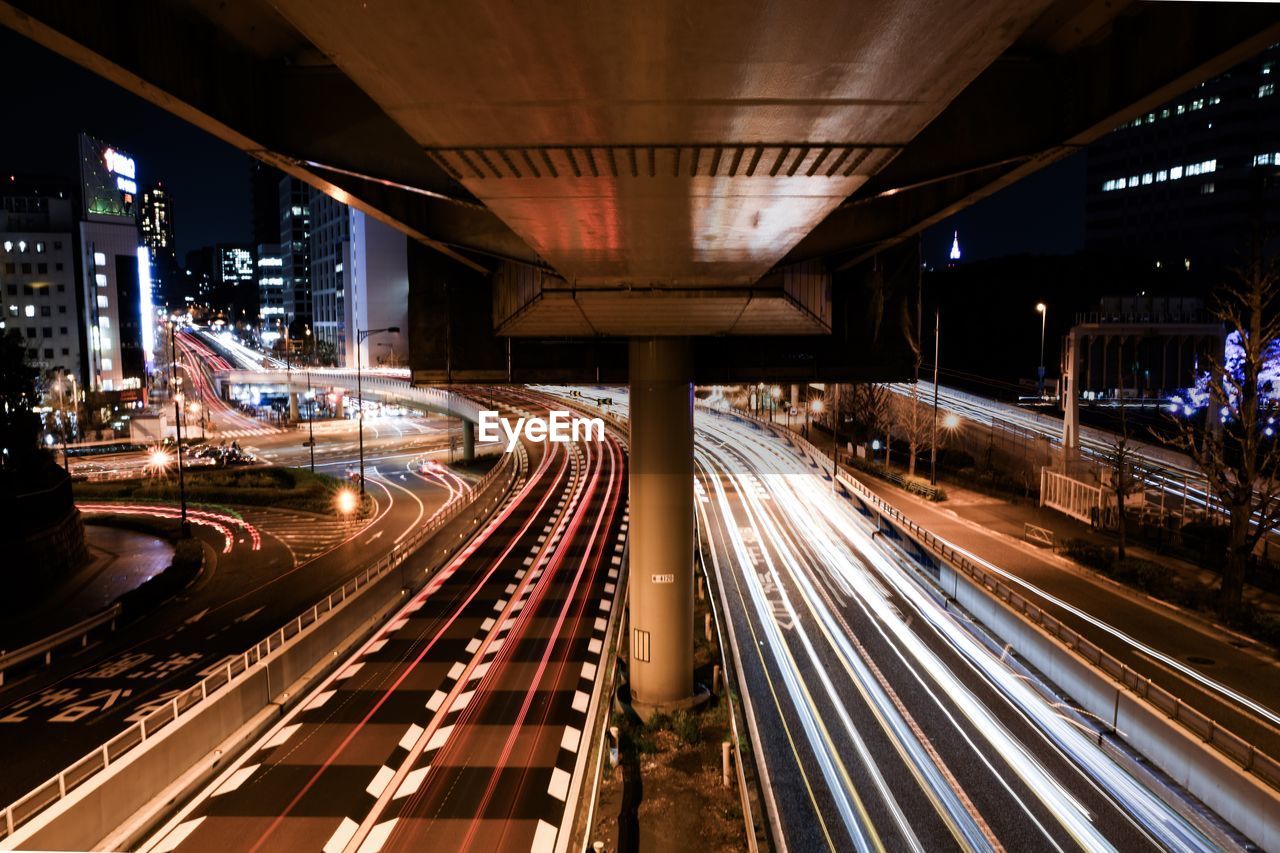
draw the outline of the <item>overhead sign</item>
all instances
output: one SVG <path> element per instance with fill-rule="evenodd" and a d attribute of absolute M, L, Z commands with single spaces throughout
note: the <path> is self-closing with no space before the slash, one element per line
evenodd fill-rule
<path fill-rule="evenodd" d="M 138 174 L 136 161 L 126 153 L 87 134 L 80 134 L 80 163 L 85 215 L 97 218 L 106 217 L 134 220 L 136 215 L 137 183 Z"/>

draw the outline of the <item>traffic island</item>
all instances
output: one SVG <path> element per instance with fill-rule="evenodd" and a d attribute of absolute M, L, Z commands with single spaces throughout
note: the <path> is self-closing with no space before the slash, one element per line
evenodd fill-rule
<path fill-rule="evenodd" d="M 735 739 L 732 713 L 742 719 L 741 701 L 734 690 L 725 691 L 724 664 L 715 614 L 706 595 L 705 576 L 698 572 L 699 592 L 694 602 L 695 630 L 693 651 L 694 677 L 705 699 L 701 707 L 654 713 L 644 721 L 629 706 L 626 682 L 621 683 L 610 720 L 609 749 L 599 786 L 593 824 L 589 829 L 588 845 L 600 842 L 609 851 L 688 849 L 712 851 L 755 850 L 768 845 L 760 823 L 744 815 L 744 799 L 758 815 L 759 807 L 749 743 Z M 625 642 L 619 653 L 619 672 L 625 672 L 629 661 Z M 760 837 L 748 837 L 760 826 Z"/>

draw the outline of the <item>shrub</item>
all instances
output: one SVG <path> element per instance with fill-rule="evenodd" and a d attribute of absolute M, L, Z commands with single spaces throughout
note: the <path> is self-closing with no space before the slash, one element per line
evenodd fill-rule
<path fill-rule="evenodd" d="M 1068 538 L 1062 542 L 1062 552 L 1065 556 L 1091 568 L 1107 572 L 1112 561 L 1112 553 L 1109 547 L 1099 545 L 1084 539 L 1074 538 Z"/>
<path fill-rule="evenodd" d="M 701 741 L 701 728 L 700 721 L 697 715 L 684 710 L 676 712 L 672 718 L 671 723 L 672 731 L 686 744 L 693 745 Z"/>

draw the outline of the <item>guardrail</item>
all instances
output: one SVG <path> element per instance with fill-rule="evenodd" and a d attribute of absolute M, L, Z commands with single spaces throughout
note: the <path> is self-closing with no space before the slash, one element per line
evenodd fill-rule
<path fill-rule="evenodd" d="M 296 641 L 346 602 L 402 563 L 429 537 L 471 505 L 471 501 L 458 497 L 443 513 L 403 542 L 392 547 L 391 551 L 280 628 L 239 655 L 230 658 L 225 665 L 143 717 L 137 722 L 6 807 L 0 825 L 0 838 L 5 838 L 97 775 L 104 772 L 130 752 L 144 744 L 158 731 L 199 709 L 202 703 L 238 682 L 257 667 L 268 662 L 288 644 Z M 481 494 L 505 472 L 508 488 L 519 474 L 519 467 L 512 464 L 512 455 L 504 454 L 502 459 L 469 490 L 467 496 Z"/>
<path fill-rule="evenodd" d="M 109 622 L 113 632 L 123 607 L 117 603 L 104 610 L 60 631 L 11 652 L 0 652 L 0 686 L 3 686 L 6 672 L 16 666 L 37 657 L 43 657 L 46 666 L 52 662 L 53 651 L 78 638 L 81 647 L 86 646 L 89 634 L 94 630 Z"/>
<path fill-rule="evenodd" d="M 1246 772 L 1280 792 L 1280 762 L 1251 743 L 1121 661 L 1071 628 L 1012 588 L 991 572 L 970 560 L 963 551 L 905 516 L 841 470 L 837 481 L 862 501 L 906 531 L 916 542 L 944 560 L 1017 613 L 1053 637 L 1087 664 L 1100 670 L 1134 695 L 1148 702 L 1176 724 Z M 732 415 L 784 433 L 791 443 L 812 457 L 826 459 L 826 455 L 806 439 L 769 422 L 735 411 Z"/>

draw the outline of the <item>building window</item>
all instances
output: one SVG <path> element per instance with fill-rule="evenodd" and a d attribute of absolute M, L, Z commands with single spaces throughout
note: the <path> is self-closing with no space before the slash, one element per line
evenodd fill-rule
<path fill-rule="evenodd" d="M 1175 166 L 1170 169 L 1170 175 L 1169 173 L 1170 180 L 1179 180 L 1183 175 L 1183 167 L 1179 166 Z"/>
<path fill-rule="evenodd" d="M 5 272 L 10 275 L 16 274 L 16 265 L 11 262 L 5 264 Z"/>
<path fill-rule="evenodd" d="M 54 350 L 51 348 L 46 348 L 44 351 L 44 356 L 47 360 L 54 357 Z"/>
<path fill-rule="evenodd" d="M 68 356 L 69 354 L 69 348 L 62 348 L 61 351 L 61 355 L 64 356 Z"/>
<path fill-rule="evenodd" d="M 1215 192 L 1215 184 L 1212 182 L 1207 182 L 1209 183 L 1202 184 L 1200 190 L 1201 194 L 1211 194 Z"/>
<path fill-rule="evenodd" d="M 37 266 L 37 274 L 48 274 L 48 263 L 38 263 Z"/>
<path fill-rule="evenodd" d="M 50 306 L 46 305 L 42 305 L 40 309 L 41 316 L 46 317 L 51 316 L 52 312 Z"/>
<path fill-rule="evenodd" d="M 59 294 L 65 292 L 65 284 L 57 284 L 56 289 Z"/>
<path fill-rule="evenodd" d="M 51 327 L 42 327 L 42 336 L 45 338 L 52 338 L 53 335 Z"/>
<path fill-rule="evenodd" d="M 64 271 L 64 264 L 59 262 L 60 263 L 55 263 L 55 271 L 60 272 Z"/>
<path fill-rule="evenodd" d="M 108 308 L 108 297 L 104 294 L 98 294 L 97 299 L 97 305 L 99 309 L 104 309 Z"/>
<path fill-rule="evenodd" d="M 54 249 L 57 250 L 61 250 L 62 248 L 62 242 L 60 241 L 54 241 Z"/>
<path fill-rule="evenodd" d="M 1275 85 L 1271 83 L 1261 85 L 1258 89 L 1257 96 L 1259 98 L 1267 97 L 1274 94 L 1275 89 Z"/>
<path fill-rule="evenodd" d="M 43 241 L 38 241 L 35 245 L 37 255 L 45 253 L 46 249 L 46 245 Z"/>
<path fill-rule="evenodd" d="M 58 305 L 58 314 L 67 314 L 67 305 Z"/>
<path fill-rule="evenodd" d="M 24 315 L 29 318 L 35 316 L 35 305 L 26 305 L 24 309 Z"/>
<path fill-rule="evenodd" d="M 105 357 L 101 359 L 101 368 L 105 371 L 109 371 L 113 369 L 113 363 L 111 359 Z"/>
<path fill-rule="evenodd" d="M 12 296 L 17 295 L 17 285 L 12 283 L 7 285 L 6 290 L 7 294 Z"/>
<path fill-rule="evenodd" d="M 64 335 L 68 334 L 68 327 L 60 327 L 59 332 L 59 334 Z"/>
<path fill-rule="evenodd" d="M 106 257 L 104 253 L 100 252 L 96 252 L 93 254 L 94 264 L 97 267 L 106 267 Z"/>
<path fill-rule="evenodd" d="M 22 273 L 28 275 L 32 274 L 32 265 L 29 263 L 23 263 L 21 266 Z"/>

